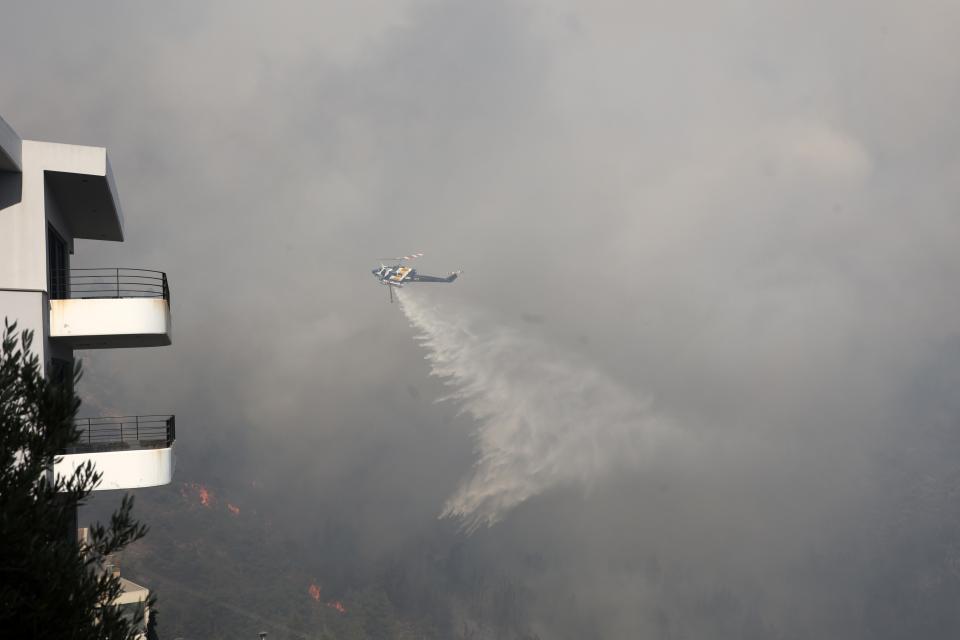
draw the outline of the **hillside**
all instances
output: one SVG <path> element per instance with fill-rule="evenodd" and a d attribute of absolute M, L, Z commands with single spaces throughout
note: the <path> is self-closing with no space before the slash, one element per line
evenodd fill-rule
<path fill-rule="evenodd" d="M 506 576 L 490 575 L 470 562 L 459 539 L 439 526 L 435 538 L 421 540 L 398 553 L 376 558 L 362 558 L 352 531 L 330 519 L 318 530 L 299 529 L 281 517 L 253 487 L 244 492 L 192 482 L 177 482 L 165 487 L 138 492 L 136 512 L 151 527 L 147 537 L 129 548 L 120 559 L 123 575 L 152 588 L 159 598 L 158 630 L 161 638 L 255 638 L 258 630 L 268 631 L 270 638 L 314 638 L 356 640 L 458 638 L 477 640 L 491 638 L 520 639 L 533 638 L 525 614 L 525 590 Z M 107 505 L 99 502 L 89 510 L 92 517 L 105 517 Z"/>

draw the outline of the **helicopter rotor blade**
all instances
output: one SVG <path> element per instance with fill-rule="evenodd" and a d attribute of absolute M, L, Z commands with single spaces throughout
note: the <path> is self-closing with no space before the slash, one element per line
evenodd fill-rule
<path fill-rule="evenodd" d="M 408 255 L 399 257 L 394 257 L 376 258 L 379 260 L 386 260 L 401 261 L 412 260 L 423 256 L 425 253 L 419 252 Z"/>

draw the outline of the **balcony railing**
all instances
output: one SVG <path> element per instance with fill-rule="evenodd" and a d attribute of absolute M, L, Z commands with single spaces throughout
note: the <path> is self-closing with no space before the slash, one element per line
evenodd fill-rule
<path fill-rule="evenodd" d="M 75 420 L 75 425 L 79 433 L 79 441 L 67 448 L 66 453 L 95 452 L 136 449 L 169 448 L 175 440 L 175 415 L 142 415 L 134 416 L 81 418 Z"/>
<path fill-rule="evenodd" d="M 167 278 L 164 272 L 143 269 L 121 268 L 83 268 L 79 269 L 51 270 L 49 293 L 51 299 L 140 298 L 161 298 L 170 302 L 170 293 Z"/>

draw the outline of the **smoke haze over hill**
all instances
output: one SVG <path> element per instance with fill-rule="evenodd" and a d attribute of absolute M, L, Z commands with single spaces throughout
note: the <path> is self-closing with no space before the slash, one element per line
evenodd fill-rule
<path fill-rule="evenodd" d="M 373 638 L 397 620 L 433 637 L 650 638 L 911 638 L 959 635 L 960 564 L 960 400 L 960 250 L 960 10 L 953 2 L 841 2 L 352 1 L 320 3 L 7 3 L 0 26 L 0 114 L 25 138 L 107 146 L 127 221 L 124 244 L 78 241 L 71 266 L 124 266 L 166 270 L 171 281 L 174 343 L 170 348 L 84 352 L 84 412 L 95 414 L 177 413 L 177 482 L 203 484 L 241 510 L 205 509 L 180 498 L 179 486 L 139 491 L 138 504 L 152 529 L 135 564 L 146 575 L 189 577 L 188 586 L 267 619 L 289 603 L 279 623 L 298 632 L 323 629 Z M 369 275 L 376 257 L 423 250 L 423 273 L 465 272 L 455 284 L 403 291 L 409 320 Z M 168 587 L 161 628 L 188 638 L 233 636 L 260 623 L 218 628 L 222 618 Z M 346 602 L 346 618 L 324 605 L 328 597 Z M 346 628 L 358 609 L 373 626 Z M 312 582 L 323 588 L 323 603 L 308 594 Z"/>

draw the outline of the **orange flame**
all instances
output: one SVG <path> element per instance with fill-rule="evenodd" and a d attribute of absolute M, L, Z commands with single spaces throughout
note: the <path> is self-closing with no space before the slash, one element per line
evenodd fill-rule
<path fill-rule="evenodd" d="M 314 600 L 319 602 L 321 598 L 321 591 L 320 587 L 315 584 L 311 584 L 308 589 L 308 593 Z"/>
<path fill-rule="evenodd" d="M 211 507 L 213 499 L 213 493 L 202 484 L 192 483 L 184 483 L 184 485 L 181 489 L 181 494 L 184 498 L 188 497 L 185 487 L 197 492 L 199 499 L 201 505 L 207 508 Z"/>
<path fill-rule="evenodd" d="M 235 516 L 238 516 L 240 513 L 240 508 L 235 506 L 231 503 L 227 503 L 227 507 L 230 512 Z"/>
<path fill-rule="evenodd" d="M 342 602 L 338 600 L 334 600 L 326 603 L 326 607 L 327 606 L 337 611 L 342 614 L 345 614 L 347 611 L 345 607 Z"/>

